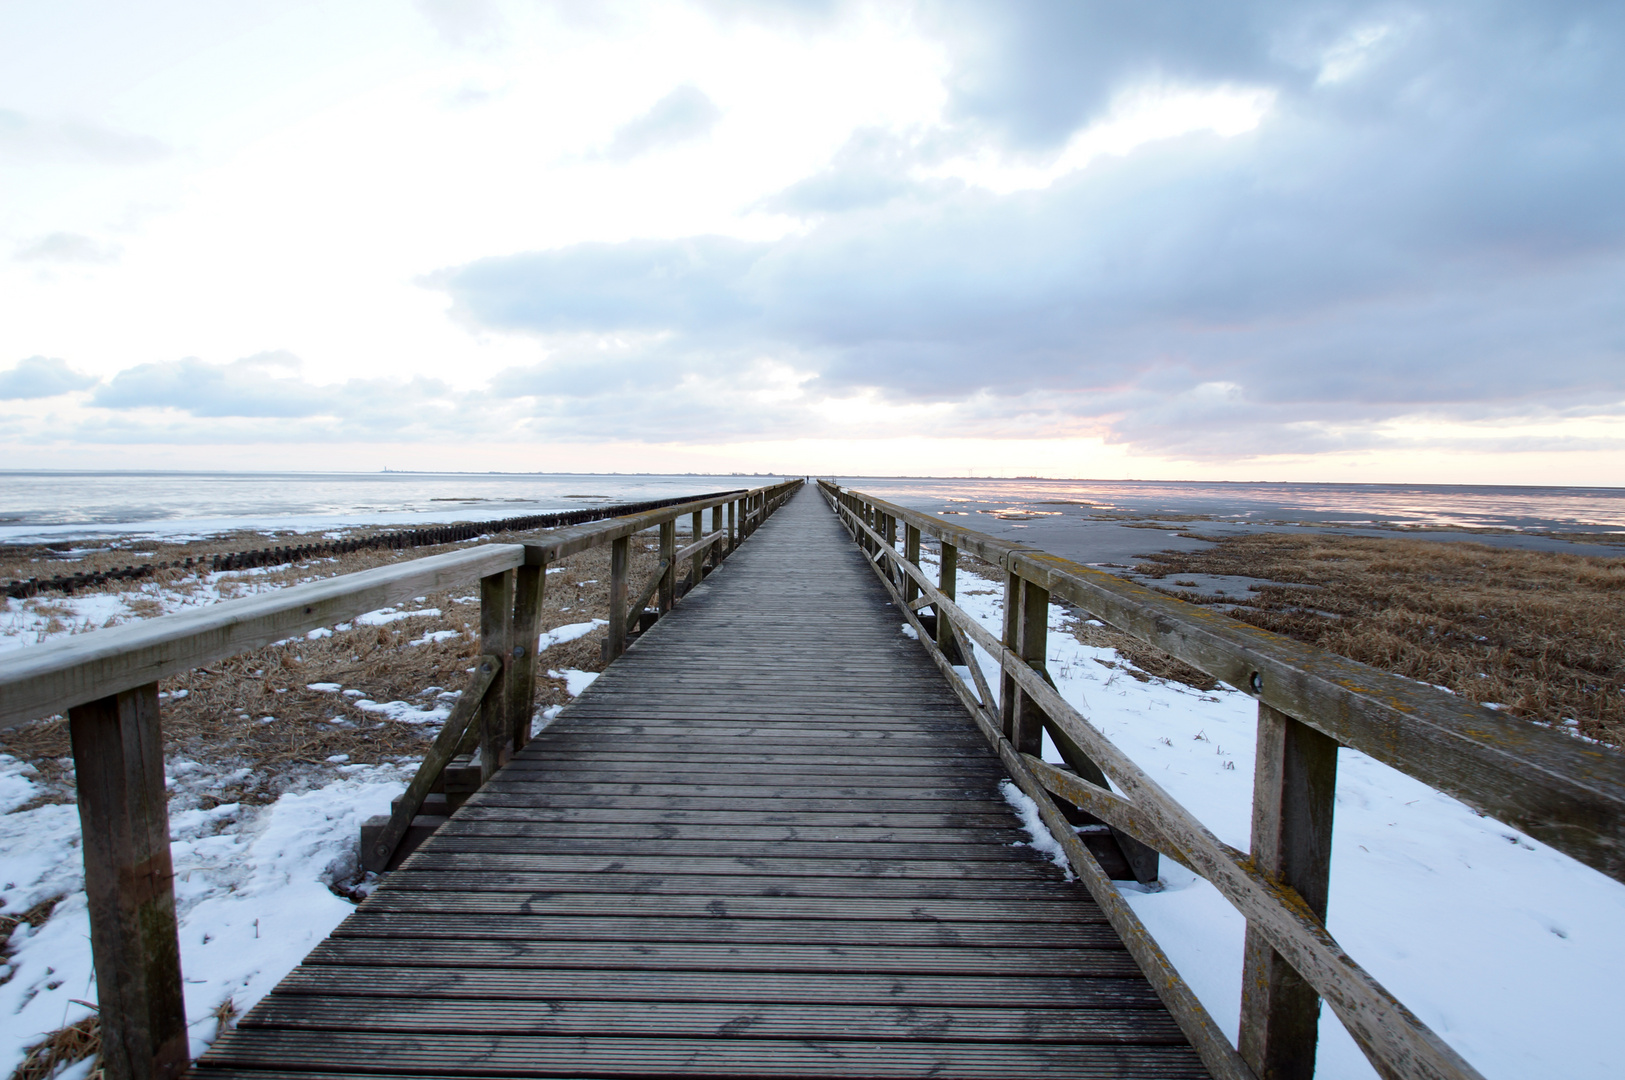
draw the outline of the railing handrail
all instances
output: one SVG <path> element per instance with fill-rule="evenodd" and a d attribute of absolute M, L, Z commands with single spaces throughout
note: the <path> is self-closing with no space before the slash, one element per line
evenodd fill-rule
<path fill-rule="evenodd" d="M 1625 754 L 1472 703 L 1454 695 L 1265 630 L 1021 543 L 1003 540 L 861 492 L 836 486 L 922 531 L 1045 588 L 1114 627 L 1140 639 L 1337 740 L 1534 837 L 1609 876 L 1625 882 Z"/>
<path fill-rule="evenodd" d="M 488 544 L 311 582 L 0 653 L 0 728 L 12 727 L 319 628 L 339 623 L 427 592 L 440 591 L 524 565 L 559 559 L 714 506 L 755 497 L 784 485 L 780 484 L 723 493 L 640 513 L 552 530 L 543 542 Z"/>

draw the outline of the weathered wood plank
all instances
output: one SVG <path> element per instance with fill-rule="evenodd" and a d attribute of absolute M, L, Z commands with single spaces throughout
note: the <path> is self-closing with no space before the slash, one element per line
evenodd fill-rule
<path fill-rule="evenodd" d="M 400 1008 L 400 998 L 385 996 L 314 998 L 302 995 L 276 994 L 247 1026 L 334 1031 L 391 1031 L 414 1034 L 501 1033 L 592 1035 L 611 1029 L 633 1036 L 716 1036 L 720 1030 L 746 1029 L 755 1038 L 836 1038 L 994 1042 L 1179 1044 L 1184 1038 L 1172 1021 L 1155 1010 L 1125 1008 L 1006 1009 L 807 1004 L 640 1001 L 633 1010 L 620 1003 L 584 1000 L 510 1001 L 501 1010 L 455 998 L 415 999 L 410 1010 Z"/>

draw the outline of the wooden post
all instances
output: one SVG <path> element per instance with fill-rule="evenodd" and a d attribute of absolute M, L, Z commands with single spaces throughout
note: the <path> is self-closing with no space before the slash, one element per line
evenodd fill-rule
<path fill-rule="evenodd" d="M 1337 741 L 1260 702 L 1258 713 L 1257 744 L 1251 854 L 1257 869 L 1296 890 L 1313 913 L 1324 922 L 1327 906 L 1337 754 Z M 1261 1080 L 1308 1080 L 1314 1075 L 1320 1000 L 1312 987 L 1275 952 L 1249 922 L 1245 942 L 1239 1051 Z"/>
<path fill-rule="evenodd" d="M 703 549 L 692 556 L 689 583 L 690 591 L 702 581 L 705 554 Z M 691 543 L 698 543 L 702 537 L 703 519 L 703 511 L 694 511 L 691 516 L 691 528 L 692 536 Z"/>
<path fill-rule="evenodd" d="M 659 588 L 658 610 L 662 616 L 669 613 L 675 605 L 675 582 L 676 578 L 675 557 L 676 545 L 675 541 L 676 529 L 675 521 L 662 522 L 659 527 L 659 558 L 666 567 Z"/>
<path fill-rule="evenodd" d="M 921 542 L 921 533 L 917 527 L 904 523 L 904 558 L 917 568 L 920 562 Z M 919 586 L 911 576 L 903 574 L 903 594 L 905 602 L 913 602 L 919 595 Z"/>
<path fill-rule="evenodd" d="M 1007 572 L 1004 627 L 1004 644 L 1036 670 L 1043 672 L 1047 653 L 1048 590 Z M 1001 675 L 1000 707 L 1003 732 L 1018 752 L 1041 756 L 1043 715 L 1019 688 L 1007 672 Z"/>
<path fill-rule="evenodd" d="M 76 776 L 92 948 L 101 1028 L 103 1067 L 109 1080 L 168 1080 L 185 1072 L 190 1062 L 177 931 L 157 684 L 153 683 L 69 709 L 69 721 Z"/>
<path fill-rule="evenodd" d="M 511 719 L 507 702 L 508 681 L 513 658 L 510 653 L 514 603 L 514 575 L 512 571 L 504 571 L 481 578 L 481 653 L 502 658 L 503 669 L 483 699 L 479 717 L 479 737 L 481 760 L 481 784 L 485 783 L 504 763 L 504 752 L 512 746 Z"/>
<path fill-rule="evenodd" d="M 630 537 L 622 537 L 611 541 L 611 578 L 609 594 L 609 618 L 606 660 L 613 661 L 624 653 L 627 641 L 626 630 L 628 595 L 628 575 L 630 560 Z"/>
<path fill-rule="evenodd" d="M 528 566 L 517 567 L 510 653 L 510 662 L 505 666 L 508 680 L 507 695 L 512 749 L 517 753 L 529 741 L 535 693 L 535 673 L 540 632 L 539 626 L 545 589 L 546 565 Z"/>
<path fill-rule="evenodd" d="M 953 600 L 956 596 L 958 547 L 943 541 L 940 546 L 939 589 L 948 599 Z M 951 661 L 956 661 L 967 665 L 975 662 L 974 655 L 959 657 L 955 637 L 945 614 L 939 611 L 937 615 L 936 642 L 938 646 Z"/>
<path fill-rule="evenodd" d="M 724 505 L 720 503 L 712 507 L 711 533 L 723 532 L 725 527 Z M 718 540 L 711 548 L 711 564 L 714 569 L 719 566 L 726 553 L 725 540 Z"/>
<path fill-rule="evenodd" d="M 738 500 L 730 500 L 727 504 L 728 534 L 727 544 L 729 553 L 738 547 Z"/>

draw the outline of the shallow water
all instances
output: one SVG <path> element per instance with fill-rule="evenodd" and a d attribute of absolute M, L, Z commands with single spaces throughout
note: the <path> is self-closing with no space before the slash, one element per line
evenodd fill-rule
<path fill-rule="evenodd" d="M 1525 530 L 1625 531 L 1625 488 L 1427 485 L 969 479 L 856 478 L 842 483 L 912 506 L 940 503 L 935 509 L 961 510 L 1012 518 L 1016 515 L 1059 516 L 1186 514 L 1242 523 L 1311 522 L 1324 524 L 1445 528 L 1505 528 Z"/>
<path fill-rule="evenodd" d="M 746 476 L 525 474 L 122 472 L 0 471 L 0 542 L 87 538 L 132 533 L 179 536 L 241 528 L 340 528 L 355 525 L 421 525 L 458 521 L 478 521 L 588 507 L 608 502 L 641 501 L 759 486 L 773 478 Z"/>
<path fill-rule="evenodd" d="M 130 472 L 0 471 L 0 542 L 96 538 L 131 533 L 181 537 L 244 528 L 321 530 L 359 525 L 410 525 L 490 519 L 757 486 L 773 480 L 765 476 L 536 474 Z M 934 513 L 965 515 L 972 528 L 1030 539 L 1078 534 L 1084 525 L 1101 539 L 1122 529 L 1113 517 L 1193 516 L 1205 518 L 1202 529 L 1305 523 L 1343 527 L 1499 528 L 1534 531 L 1625 531 L 1625 488 L 1599 488 L 1045 480 L 1035 479 L 925 479 L 864 477 L 841 479 L 852 487 Z M 1144 534 L 1123 538 L 1129 546 L 1144 545 Z"/>

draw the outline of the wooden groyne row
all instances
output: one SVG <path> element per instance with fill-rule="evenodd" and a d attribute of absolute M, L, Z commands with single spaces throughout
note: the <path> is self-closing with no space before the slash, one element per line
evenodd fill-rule
<path fill-rule="evenodd" d="M 82 589 L 100 587 L 110 583 L 145 579 L 165 570 L 223 572 L 274 566 L 368 550 L 399 550 L 464 542 L 486 536 L 588 523 L 657 509 L 700 499 L 722 498 L 738 492 L 722 492 L 699 496 L 685 496 L 499 519 L 408 530 L 394 530 L 324 542 L 278 546 L 178 560 L 134 565 L 88 574 L 70 574 L 0 583 L 0 594 L 18 600 L 53 592 L 69 595 Z"/>

